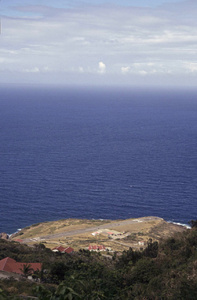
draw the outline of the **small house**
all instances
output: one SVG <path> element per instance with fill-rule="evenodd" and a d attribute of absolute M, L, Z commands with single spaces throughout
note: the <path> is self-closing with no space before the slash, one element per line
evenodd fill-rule
<path fill-rule="evenodd" d="M 91 251 L 106 251 L 106 250 L 105 246 L 101 245 L 89 245 L 88 250 Z"/>
<path fill-rule="evenodd" d="M 26 263 L 16 262 L 15 260 L 8 257 L 1 260 L 0 261 L 0 271 L 4 271 L 13 273 L 22 274 L 23 274 L 23 270 L 24 266 L 30 266 L 31 270 L 32 273 L 36 271 L 40 271 L 42 267 L 42 264 L 40 263 Z"/>
<path fill-rule="evenodd" d="M 52 249 L 53 252 L 65 253 L 68 253 L 69 254 L 73 252 L 75 250 L 73 248 L 69 247 L 66 248 L 62 246 L 59 246 Z"/>

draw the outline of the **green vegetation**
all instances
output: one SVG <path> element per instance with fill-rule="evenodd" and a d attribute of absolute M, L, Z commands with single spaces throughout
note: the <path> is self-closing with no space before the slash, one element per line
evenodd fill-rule
<path fill-rule="evenodd" d="M 26 299 L 24 298 L 16 298 L 21 295 L 36 297 L 31 299 L 50 300 L 78 299 L 89 300 L 109 299 L 120 300 L 152 300 L 154 299 L 163 300 L 167 299 L 172 300 L 178 299 L 183 300 L 197 300 L 197 221 L 192 221 L 192 229 L 177 234 L 173 237 L 163 240 L 159 243 L 149 240 L 148 246 L 143 251 L 135 251 L 130 248 L 128 251 L 123 251 L 121 255 L 117 253 L 110 257 L 103 256 L 99 253 L 90 252 L 85 249 L 71 255 L 54 253 L 43 245 L 36 245 L 32 248 L 15 242 L 11 242 L 0 240 L 0 259 L 4 258 L 8 256 L 18 261 L 25 262 L 43 262 L 43 270 L 33 276 L 39 280 L 36 282 L 31 282 L 23 278 L 21 282 L 13 279 L 0 280 L 0 299 Z"/>
<path fill-rule="evenodd" d="M 23 274 L 23 275 L 26 279 L 29 275 L 31 275 L 33 271 L 33 269 L 32 269 L 30 264 L 24 264 L 22 269 L 21 270 Z"/>

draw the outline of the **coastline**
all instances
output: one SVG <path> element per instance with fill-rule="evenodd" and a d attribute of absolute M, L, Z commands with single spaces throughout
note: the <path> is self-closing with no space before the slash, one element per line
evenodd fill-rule
<path fill-rule="evenodd" d="M 169 223 L 174 224 L 180 226 L 186 227 L 187 229 L 191 229 L 191 226 L 186 224 L 181 223 L 172 221 L 166 221 Z"/>
<path fill-rule="evenodd" d="M 34 223 L 27 226 L 26 227 L 17 229 L 16 231 L 10 234 L 8 234 L 9 237 L 13 236 L 17 234 L 24 229 L 35 225 L 38 224 L 54 222 L 57 222 L 63 220 L 61 219 L 57 220 L 49 221 L 44 221 L 37 223 L 34 224 Z M 167 223 L 176 225 L 184 227 L 188 229 L 191 229 L 191 226 L 187 224 L 182 223 L 169 220 L 166 220 L 160 217 L 155 216 L 155 218 L 161 219 L 167 222 Z M 128 219 L 119 219 L 115 220 L 109 219 L 103 219 L 101 218 L 97 219 L 94 218 L 90 219 L 85 219 L 83 220 L 96 221 L 115 221 L 123 221 Z M 145 218 L 149 218 L 152 216 L 147 216 L 143 217 L 135 218 L 136 219 Z M 84 219 L 72 218 L 70 219 L 77 220 L 82 220 Z M 68 220 L 71 218 L 68 218 L 64 220 Z"/>
<path fill-rule="evenodd" d="M 89 219 L 73 218 L 67 218 L 63 220 L 67 220 L 71 219 L 76 220 L 81 220 L 98 221 L 102 221 L 106 222 L 111 221 L 115 222 L 116 221 L 123 221 L 128 219 L 115 219 L 117 220 L 109 219 L 103 219 L 101 218 L 97 219 L 93 218 Z M 161 219 L 163 220 L 170 224 L 172 224 L 184 227 L 188 229 L 191 229 L 191 226 L 187 224 L 182 223 L 169 220 L 166 220 L 160 217 L 156 216 L 153 217 L 156 218 Z M 35 223 L 25 226 L 27 227 L 17 229 L 14 233 L 9 234 L 7 235 L 11 236 L 18 233 L 22 230 L 28 227 L 34 226 L 36 223 Z M 56 220 L 48 221 L 44 221 L 37 223 L 37 224 L 41 224 L 44 223 L 57 222 L 62 220 L 64 219 L 60 219 Z M 145 217 L 133 218 L 133 219 L 150 218 L 152 217 L 150 216 L 143 216 Z"/>
<path fill-rule="evenodd" d="M 113 250 L 111 251 L 119 251 L 121 252 L 130 248 L 139 249 L 146 246 L 149 240 L 158 241 L 165 238 L 172 237 L 175 233 L 182 232 L 188 229 L 188 227 L 176 223 L 168 222 L 161 218 L 153 216 L 148 217 L 134 218 L 122 220 L 106 220 L 100 219 L 96 220 L 80 219 L 66 219 L 62 220 L 39 223 L 26 227 L 14 234 L 10 236 L 10 241 L 14 241 L 26 244 L 31 246 L 35 244 L 43 244 L 48 248 L 52 249 L 60 245 L 71 247 L 76 250 L 83 249 L 87 249 L 90 245 L 97 244 Z"/>

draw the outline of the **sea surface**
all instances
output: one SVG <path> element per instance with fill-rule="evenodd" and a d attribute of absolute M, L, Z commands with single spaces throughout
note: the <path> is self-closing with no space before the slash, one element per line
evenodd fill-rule
<path fill-rule="evenodd" d="M 122 219 L 146 216 L 157 216 L 169 221 L 184 223 L 197 218 L 197 90 L 147 90 L 119 88 L 110 89 L 92 88 L 28 88 L 0 87 L 0 232 L 12 233 L 19 229 L 34 223 L 68 218 L 109 219 Z"/>

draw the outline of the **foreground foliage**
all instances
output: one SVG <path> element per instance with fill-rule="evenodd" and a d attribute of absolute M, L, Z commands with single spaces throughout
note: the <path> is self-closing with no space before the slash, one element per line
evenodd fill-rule
<path fill-rule="evenodd" d="M 196 221 L 193 221 L 193 228 L 166 240 L 161 241 L 159 245 L 155 242 L 150 241 L 146 249 L 142 251 L 134 251 L 131 249 L 123 252 L 120 256 L 115 253 L 111 258 L 107 258 L 97 253 L 92 253 L 82 250 L 71 255 L 54 253 L 42 245 L 36 246 L 32 249 L 26 246 L 17 243 L 0 240 L 0 259 L 8 256 L 18 261 L 29 262 L 43 262 L 43 270 L 34 276 L 40 279 L 41 283 L 32 283 L 24 279 L 22 284 L 14 280 L 0 280 L 0 299 L 17 299 L 16 297 L 20 295 L 31 295 L 34 299 L 47 300 L 82 299 L 87 300 L 112 299 L 119 300 L 134 299 L 138 300 L 167 299 L 172 299 L 193 300 L 197 299 L 197 230 Z"/>

